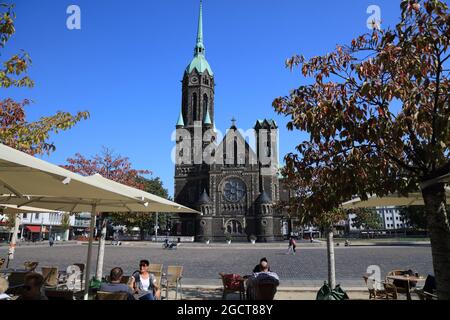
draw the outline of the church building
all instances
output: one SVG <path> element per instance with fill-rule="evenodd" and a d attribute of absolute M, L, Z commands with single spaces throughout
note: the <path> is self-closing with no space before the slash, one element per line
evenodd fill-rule
<path fill-rule="evenodd" d="M 195 241 L 223 241 L 230 237 L 235 241 L 248 241 L 251 236 L 256 236 L 258 242 L 266 242 L 282 240 L 282 218 L 276 207 L 279 197 L 278 160 L 278 127 L 275 121 L 266 119 L 255 121 L 254 130 L 256 150 L 252 149 L 237 127 L 234 119 L 222 140 L 218 141 L 214 125 L 215 117 L 215 75 L 207 60 L 203 36 L 202 2 L 200 5 L 197 39 L 193 58 L 185 70 L 182 82 L 182 94 L 181 111 L 176 125 L 175 184 L 174 201 L 197 210 L 202 214 L 194 215 L 178 215 L 172 219 L 172 234 L 176 235 L 195 236 Z"/>

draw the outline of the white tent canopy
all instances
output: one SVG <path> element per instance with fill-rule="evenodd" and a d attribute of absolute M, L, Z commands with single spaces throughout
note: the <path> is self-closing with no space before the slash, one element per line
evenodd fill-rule
<path fill-rule="evenodd" d="M 0 143 L 0 203 L 11 204 L 19 206 L 30 206 L 58 211 L 75 212 L 83 212 L 90 211 L 95 203 L 98 209 L 101 205 L 106 210 L 113 211 L 125 208 L 129 205 L 143 206 L 144 201 L 121 194 L 112 188 L 105 185 L 100 185 L 94 181 L 88 181 L 87 178 L 14 149 Z"/>
<path fill-rule="evenodd" d="M 360 198 L 353 199 L 342 204 L 342 208 L 346 209 L 367 208 L 378 207 L 401 206 L 421 206 L 425 205 L 424 200 L 421 193 L 411 193 L 406 197 L 401 195 L 393 194 L 384 197 L 372 196 L 365 201 Z M 450 194 L 449 190 L 446 191 L 447 197 L 447 204 L 450 204 Z"/>
<path fill-rule="evenodd" d="M 100 212 L 145 212 L 151 202 L 142 198 L 138 199 L 129 192 L 122 193 L 117 186 L 113 186 L 87 178 L 14 149 L 0 144 L 0 203 L 17 205 L 18 207 L 31 206 L 46 209 L 69 212 L 91 212 L 91 220 L 87 262 L 85 275 L 86 279 L 85 298 L 87 297 L 89 286 L 93 236 L 93 230 L 95 226 L 95 213 Z M 177 209 L 180 213 L 187 209 L 178 205 Z M 173 210 L 173 202 L 169 206 L 166 202 L 167 210 Z M 157 207 L 162 210 L 165 207 Z M 154 198 L 153 202 L 157 202 Z"/>
<path fill-rule="evenodd" d="M 46 209 L 32 207 L 24 206 L 18 207 L 17 205 L 5 204 L 0 204 L 0 211 L 4 214 L 10 214 L 31 213 L 59 213 L 59 211 L 55 211 Z"/>
<path fill-rule="evenodd" d="M 146 205 L 145 209 L 139 208 L 129 211 L 144 212 L 152 212 L 181 213 L 200 213 L 197 211 L 163 198 L 141 190 L 124 185 L 103 177 L 99 173 L 88 177 L 87 178 L 88 181 L 95 182 L 101 185 L 118 191 L 122 194 L 126 194 L 130 197 L 141 199 Z"/>
<path fill-rule="evenodd" d="M 16 207 L 31 206 L 46 209 L 69 212 L 91 212 L 91 220 L 87 262 L 85 275 L 86 279 L 85 297 L 87 297 L 89 286 L 93 236 L 93 232 L 95 225 L 95 213 L 100 212 L 189 212 L 196 213 L 196 211 L 169 201 L 111 181 L 101 177 L 84 177 L 67 170 L 4 145 L 0 143 L 0 203 L 18 206 Z"/>

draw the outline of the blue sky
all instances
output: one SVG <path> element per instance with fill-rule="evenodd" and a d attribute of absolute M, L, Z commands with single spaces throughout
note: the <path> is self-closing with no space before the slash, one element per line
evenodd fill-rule
<path fill-rule="evenodd" d="M 172 195 L 174 166 L 171 160 L 172 143 L 171 136 L 181 108 L 181 81 L 184 70 L 192 58 L 196 37 L 199 0 L 15 0 L 17 17 L 16 34 L 2 52 L 2 61 L 22 48 L 32 56 L 33 64 L 29 73 L 37 85 L 33 89 L 3 90 L 2 97 L 29 98 L 35 103 L 27 108 L 30 120 L 62 110 L 72 112 L 88 110 L 92 117 L 72 129 L 51 137 L 58 150 L 44 159 L 56 164 L 64 164 L 66 159 L 78 152 L 88 157 L 100 152 L 103 146 L 111 148 L 117 153 L 129 157 L 135 168 L 152 170 L 155 176 L 160 176 Z M 400 16 L 399 1 L 385 0 L 344 0 L 340 1 L 316 0 L 204 0 L 204 34 L 207 58 L 215 74 L 216 84 L 215 107 L 216 127 L 223 132 L 230 126 L 230 118 L 236 117 L 238 126 L 246 130 L 252 127 L 258 118 L 274 118 L 280 126 L 280 159 L 307 136 L 298 132 L 292 133 L 285 129 L 286 119 L 275 114 L 271 104 L 275 97 L 285 95 L 304 81 L 298 71 L 292 73 L 283 67 L 285 59 L 299 52 L 308 57 L 325 53 L 367 31 L 366 22 L 370 15 L 366 11 L 370 5 L 379 5 L 384 27 L 395 24 Z M 81 30 L 66 29 L 67 7 L 76 3 L 81 9 Z"/>

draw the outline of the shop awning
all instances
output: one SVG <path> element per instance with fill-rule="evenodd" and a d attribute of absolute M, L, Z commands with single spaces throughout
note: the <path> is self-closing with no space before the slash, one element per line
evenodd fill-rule
<path fill-rule="evenodd" d="M 40 233 L 41 231 L 41 226 L 26 226 L 26 230 L 27 230 L 32 233 Z M 42 226 L 42 232 L 45 233 L 47 232 L 45 225 L 43 228 Z"/>

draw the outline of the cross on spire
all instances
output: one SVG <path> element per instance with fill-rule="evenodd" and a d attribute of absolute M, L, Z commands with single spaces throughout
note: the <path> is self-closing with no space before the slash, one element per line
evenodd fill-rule
<path fill-rule="evenodd" d="M 232 127 L 236 127 L 236 121 L 237 121 L 234 116 L 233 116 L 231 120 L 232 124 Z"/>

